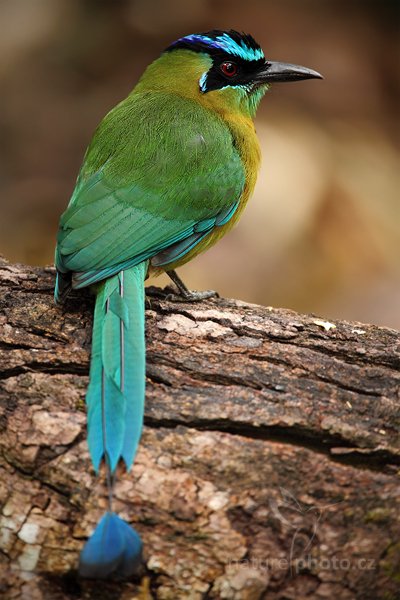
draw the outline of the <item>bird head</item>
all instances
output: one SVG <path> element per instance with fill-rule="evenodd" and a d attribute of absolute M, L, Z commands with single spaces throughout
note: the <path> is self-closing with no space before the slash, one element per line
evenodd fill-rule
<path fill-rule="evenodd" d="M 212 30 L 208 32 L 188 35 L 177 40 L 168 47 L 157 61 L 150 65 L 145 74 L 146 84 L 154 87 L 191 97 L 206 105 L 221 108 L 225 105 L 248 113 L 253 116 L 262 97 L 271 83 L 280 82 L 296 81 L 313 78 L 323 78 L 318 72 L 298 65 L 271 61 L 265 58 L 263 51 L 251 35 L 233 31 Z"/>

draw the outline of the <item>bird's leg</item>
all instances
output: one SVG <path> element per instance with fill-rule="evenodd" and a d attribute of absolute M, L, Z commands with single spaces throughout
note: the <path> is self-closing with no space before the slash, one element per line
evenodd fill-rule
<path fill-rule="evenodd" d="M 208 299 L 214 297 L 219 297 L 218 293 L 213 290 L 197 291 L 193 291 L 189 290 L 182 280 L 174 270 L 169 270 L 167 274 L 179 290 L 179 295 L 169 295 L 168 298 L 177 301 L 183 302 L 185 301 L 190 302 L 194 302 L 203 300 Z"/>

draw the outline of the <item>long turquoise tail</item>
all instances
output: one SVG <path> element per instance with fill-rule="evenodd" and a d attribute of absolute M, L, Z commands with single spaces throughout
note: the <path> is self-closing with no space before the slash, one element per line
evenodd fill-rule
<path fill-rule="evenodd" d="M 121 458 L 125 463 L 128 470 L 131 466 L 140 440 L 143 420 L 145 384 L 144 291 L 144 281 L 147 270 L 147 262 L 143 262 L 106 280 L 100 284 L 97 294 L 93 325 L 92 352 L 90 371 L 90 380 L 86 398 L 88 413 L 88 444 L 94 467 L 97 473 L 103 458 L 106 464 L 110 503 L 109 511 L 104 515 L 81 553 L 79 571 L 82 576 L 91 578 L 126 577 L 134 573 L 141 561 L 142 543 L 139 534 L 112 511 L 112 486 L 114 473 Z"/>

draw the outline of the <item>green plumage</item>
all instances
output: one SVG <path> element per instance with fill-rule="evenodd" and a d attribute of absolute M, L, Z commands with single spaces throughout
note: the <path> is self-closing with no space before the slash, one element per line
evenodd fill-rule
<path fill-rule="evenodd" d="M 239 199 L 244 186 L 245 176 L 240 158 L 232 143 L 232 137 L 227 126 L 215 115 L 188 99 L 155 92 L 151 95 L 135 92 L 108 114 L 96 132 L 87 153 L 70 205 L 61 217 L 56 259 L 56 264 L 59 271 L 73 271 L 75 288 L 88 284 L 88 271 L 99 271 L 99 279 L 103 278 L 103 270 L 111 268 L 116 273 L 127 260 L 130 266 L 156 254 L 173 243 L 189 236 L 207 220 L 216 218 L 220 212 L 228 209 Z M 97 280 L 96 273 L 91 273 L 90 284 Z M 134 127 L 127 126 L 127 122 L 135 123 Z M 166 102 L 170 110 L 165 111 Z"/>

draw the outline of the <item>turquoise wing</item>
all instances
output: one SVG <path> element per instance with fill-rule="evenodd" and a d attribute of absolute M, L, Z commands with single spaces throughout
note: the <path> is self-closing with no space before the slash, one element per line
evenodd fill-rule
<path fill-rule="evenodd" d="M 166 98 L 159 95 L 150 101 L 151 113 L 148 117 L 144 116 L 149 109 L 149 97 L 130 97 L 106 117 L 96 133 L 88 152 L 70 204 L 61 218 L 56 253 L 56 266 L 61 273 L 73 272 L 73 287 L 83 287 L 153 257 L 153 264 L 160 266 L 172 263 L 189 251 L 214 228 L 225 224 L 236 210 L 245 182 L 245 174 L 241 160 L 233 144 L 229 129 L 211 113 L 183 98 L 171 98 L 173 109 L 166 120 L 165 109 Z M 110 125 L 116 142 L 110 147 Z M 131 129 L 127 128 L 127 110 L 133 124 Z M 134 113 L 140 113 L 143 117 L 132 119 Z M 120 144 L 125 133 L 125 144 Z"/>

